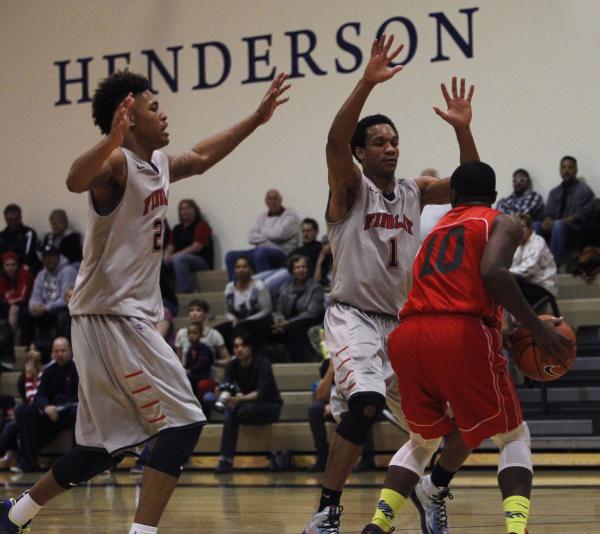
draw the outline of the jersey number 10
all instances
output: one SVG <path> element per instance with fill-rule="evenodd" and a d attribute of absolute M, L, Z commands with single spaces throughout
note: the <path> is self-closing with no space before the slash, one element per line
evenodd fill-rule
<path fill-rule="evenodd" d="M 427 244 L 426 254 L 419 275 L 420 279 L 435 273 L 446 274 L 455 270 L 461 265 L 464 254 L 464 236 L 465 230 L 464 226 L 456 226 L 447 232 L 442 239 L 436 260 L 434 265 L 432 261 L 433 250 L 440 234 L 433 235 Z M 446 255 L 452 238 L 456 238 L 453 257 L 446 262 Z"/>

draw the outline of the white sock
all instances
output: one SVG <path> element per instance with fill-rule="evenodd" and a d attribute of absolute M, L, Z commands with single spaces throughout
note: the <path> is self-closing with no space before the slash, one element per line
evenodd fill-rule
<path fill-rule="evenodd" d="M 41 506 L 36 503 L 30 496 L 28 492 L 25 492 L 16 502 L 9 512 L 9 519 L 19 526 L 22 526 L 32 519 L 40 510 Z"/>
<path fill-rule="evenodd" d="M 129 534 L 157 534 L 158 532 L 158 528 L 156 527 L 144 525 L 136 523 L 133 523 Z"/>

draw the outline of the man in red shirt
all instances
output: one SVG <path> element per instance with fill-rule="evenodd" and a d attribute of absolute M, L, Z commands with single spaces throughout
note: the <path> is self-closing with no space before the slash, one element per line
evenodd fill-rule
<path fill-rule="evenodd" d="M 553 321 L 541 321 L 525 300 L 509 270 L 514 252 L 521 240 L 521 229 L 512 218 L 490 208 L 496 197 L 494 170 L 483 162 L 468 162 L 457 168 L 451 178 L 451 197 L 453 209 L 441 219 L 423 243 L 413 266 L 413 285 L 406 304 L 400 313 L 401 324 L 389 335 L 388 351 L 399 385 L 404 413 L 410 429 L 410 439 L 392 458 L 375 515 L 362 534 L 380 534 L 392 531 L 393 519 L 406 498 L 410 495 L 420 513 L 422 532 L 430 534 L 449 534 L 444 498 L 449 494 L 446 485 L 434 482 L 455 475 L 437 464 L 431 476 L 421 478 L 425 468 L 444 437 L 458 428 L 467 447 L 472 450 L 489 437 L 501 448 L 498 479 L 504 502 L 507 533 L 526 534 L 532 474 L 529 430 L 523 420 L 519 400 L 507 371 L 505 358 L 501 355 L 502 341 L 501 329 L 503 308 L 507 308 L 524 327 L 530 330 L 541 350 L 553 358 L 563 359 L 571 343 L 555 332 Z"/>

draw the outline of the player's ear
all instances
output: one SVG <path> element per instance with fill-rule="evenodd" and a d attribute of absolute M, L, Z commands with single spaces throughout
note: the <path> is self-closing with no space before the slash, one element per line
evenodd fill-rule
<path fill-rule="evenodd" d="M 357 159 L 361 162 L 362 162 L 365 156 L 365 151 L 364 147 L 356 146 L 355 149 L 355 154 Z"/>

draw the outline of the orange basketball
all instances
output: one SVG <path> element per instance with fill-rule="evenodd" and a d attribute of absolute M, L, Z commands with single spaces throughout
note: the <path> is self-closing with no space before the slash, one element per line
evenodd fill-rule
<path fill-rule="evenodd" d="M 575 360 L 576 354 L 576 346 L 573 346 L 568 355 L 566 366 L 552 359 L 546 359 L 540 348 L 536 346 L 535 342 L 529 331 L 523 328 L 517 328 L 513 334 L 511 340 L 513 361 L 525 376 L 538 381 L 552 381 L 557 379 L 564 375 L 572 366 Z M 571 327 L 563 321 L 556 329 L 561 334 L 575 343 L 576 337 Z M 540 315 L 540 320 L 553 319 L 548 315 Z"/>

